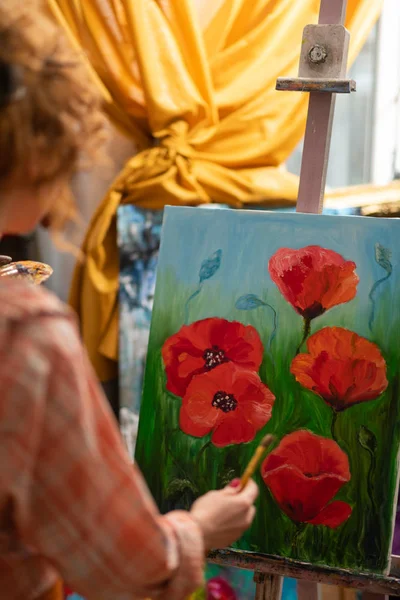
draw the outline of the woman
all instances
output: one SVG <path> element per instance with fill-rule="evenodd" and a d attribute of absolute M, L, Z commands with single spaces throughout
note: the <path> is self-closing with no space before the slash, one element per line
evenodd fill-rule
<path fill-rule="evenodd" d="M 132 467 L 112 416 L 80 342 L 73 315 L 64 305 L 44 290 L 16 282 L 0 284 L 0 585 L 3 600 L 37 600 L 48 596 L 60 576 L 89 600 L 127 600 L 146 597 L 181 600 L 201 585 L 205 550 L 231 544 L 252 524 L 257 488 L 253 482 L 241 493 L 233 485 L 200 498 L 190 512 L 176 511 L 161 517 L 136 466 Z M 0 6 L 0 232 L 20 235 L 29 232 L 48 214 L 51 222 L 58 229 L 75 211 L 68 192 L 68 181 L 77 166 L 79 157 L 94 157 L 105 132 L 97 97 L 82 63 L 69 47 L 58 28 L 42 13 L 39 5 L 32 0 L 8 0 Z"/>

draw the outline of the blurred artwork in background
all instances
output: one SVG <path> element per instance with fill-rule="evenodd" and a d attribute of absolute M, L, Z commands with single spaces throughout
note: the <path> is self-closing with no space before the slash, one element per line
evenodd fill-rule
<path fill-rule="evenodd" d="M 137 435 L 138 421 L 143 384 L 143 379 L 151 320 L 162 218 L 162 211 L 146 211 L 128 205 L 120 208 L 118 212 L 118 243 L 120 254 L 119 307 L 120 308 L 119 327 L 119 398 L 121 431 L 131 456 L 133 458 Z"/>

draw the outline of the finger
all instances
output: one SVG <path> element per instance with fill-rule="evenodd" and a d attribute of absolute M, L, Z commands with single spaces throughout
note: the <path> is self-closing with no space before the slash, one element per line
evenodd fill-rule
<path fill-rule="evenodd" d="M 256 514 L 256 510 L 255 506 L 252 506 L 249 510 L 246 519 L 247 525 L 249 528 L 252 524 L 254 520 Z"/>
<path fill-rule="evenodd" d="M 241 497 L 245 499 L 250 503 L 253 504 L 256 499 L 257 499 L 259 492 L 258 486 L 256 484 L 253 480 L 250 480 L 242 492 L 240 492 Z"/>
<path fill-rule="evenodd" d="M 230 483 L 224 488 L 223 488 L 222 492 L 229 495 L 238 495 L 238 493 L 240 489 L 240 480 L 238 480 L 239 482 L 237 485 L 235 479 L 234 481 Z"/>
<path fill-rule="evenodd" d="M 228 487 L 234 488 L 236 489 L 240 487 L 240 484 L 241 482 L 239 478 L 236 478 L 231 481 Z"/>

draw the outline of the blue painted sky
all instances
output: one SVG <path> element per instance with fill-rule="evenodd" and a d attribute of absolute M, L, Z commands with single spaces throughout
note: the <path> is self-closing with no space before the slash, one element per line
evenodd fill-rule
<path fill-rule="evenodd" d="M 375 244 L 379 243 L 392 251 L 393 274 L 391 280 L 392 287 L 399 275 L 400 251 L 400 220 L 362 217 L 309 215 L 260 211 L 209 210 L 196 208 L 167 207 L 165 211 L 159 269 L 173 268 L 180 282 L 190 285 L 196 285 L 201 262 L 218 249 L 223 250 L 221 267 L 215 279 L 222 283 L 228 294 L 240 286 L 243 293 L 257 293 L 264 289 L 269 278 L 267 267 L 269 259 L 279 247 L 299 248 L 309 245 L 319 245 L 334 250 L 357 264 L 357 272 L 360 278 L 358 297 L 367 296 L 374 281 L 384 276 L 385 272 L 375 261 Z"/>

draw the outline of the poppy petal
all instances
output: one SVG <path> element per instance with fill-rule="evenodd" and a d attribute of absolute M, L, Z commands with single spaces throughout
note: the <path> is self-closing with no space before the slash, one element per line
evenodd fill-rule
<path fill-rule="evenodd" d="M 348 457 L 334 440 L 322 437 L 305 430 L 299 430 L 285 436 L 277 447 L 267 456 L 262 465 L 261 474 L 263 479 L 280 508 L 295 522 L 313 522 L 337 493 L 351 478 Z"/>
<path fill-rule="evenodd" d="M 255 427 L 258 430 L 265 426 L 271 418 L 275 397 L 267 386 L 266 386 L 260 381 L 257 385 L 249 386 L 248 391 L 248 395 L 244 401 L 240 403 L 243 413 L 248 421 L 252 423 Z"/>
<path fill-rule="evenodd" d="M 277 286 L 284 298 L 304 317 L 310 319 L 320 315 L 326 310 L 351 300 L 355 297 L 359 280 L 355 272 L 356 264 L 350 261 L 346 261 L 341 255 L 331 250 L 316 246 L 309 246 L 298 249 L 280 248 L 271 258 L 268 266 L 271 278 Z"/>
<path fill-rule="evenodd" d="M 265 384 L 263 384 L 258 374 L 250 372 L 246 370 L 236 369 L 233 379 L 234 393 L 247 419 L 255 426 L 256 430 L 261 429 L 270 419 L 272 415 L 272 410 L 275 399 L 274 395 Z"/>
<path fill-rule="evenodd" d="M 316 393 L 337 411 L 341 411 L 354 404 L 375 399 L 386 390 L 388 383 L 386 375 L 386 363 L 378 346 L 368 340 L 349 330 L 338 327 L 326 327 L 311 336 L 307 342 L 308 354 L 300 354 L 294 358 L 290 367 L 291 372 L 302 386 Z"/>
<path fill-rule="evenodd" d="M 227 362 L 205 373 L 193 377 L 183 398 L 181 414 L 181 429 L 186 432 L 193 431 L 192 423 L 200 434 L 205 431 L 215 430 L 211 441 L 218 446 L 247 442 L 253 439 L 255 435 L 271 418 L 273 405 L 275 398 L 256 373 L 243 369 L 231 362 Z"/>
<path fill-rule="evenodd" d="M 346 405 L 357 403 L 366 400 L 371 400 L 376 398 L 385 391 L 388 385 L 388 381 L 386 377 L 386 369 L 378 368 L 376 364 L 365 360 L 354 361 L 353 376 L 354 386 L 350 391 L 349 389 L 346 399 Z"/>
<path fill-rule="evenodd" d="M 359 359 L 369 360 L 376 363 L 379 367 L 386 364 L 379 348 L 376 344 L 350 330 L 340 327 L 325 327 L 314 334 L 307 340 L 307 348 L 309 353 L 315 357 L 324 351 L 329 351 L 329 357 L 337 359 L 348 359 L 350 355 L 354 360 Z"/>
<path fill-rule="evenodd" d="M 315 379 L 314 369 L 315 361 L 314 357 L 308 354 L 298 354 L 293 360 L 290 367 L 290 371 L 295 377 L 296 381 L 309 390 L 314 391 L 314 389 L 317 385 Z"/>
<path fill-rule="evenodd" d="M 255 438 L 256 431 L 255 427 L 242 416 L 241 411 L 237 411 L 228 418 L 222 419 L 215 428 L 211 438 L 212 443 L 217 447 L 223 447 L 228 445 L 246 443 L 251 441 Z"/>
<path fill-rule="evenodd" d="M 344 502 L 340 501 L 336 501 L 329 504 L 313 519 L 308 522 L 314 525 L 323 525 L 330 528 L 334 529 L 338 527 L 346 521 L 350 516 L 352 512 L 352 509 L 350 505 Z"/>
<path fill-rule="evenodd" d="M 284 436 L 277 448 L 271 452 L 265 460 L 263 466 L 267 470 L 272 470 L 283 465 L 288 465 L 297 468 L 301 473 L 326 474 L 336 475 L 348 482 L 351 477 L 349 465 L 349 460 L 347 455 L 334 440 L 320 436 L 306 430 L 298 430 Z"/>
<path fill-rule="evenodd" d="M 320 355 L 315 358 L 305 354 L 296 356 L 292 363 L 291 370 L 300 384 L 314 392 L 324 399 L 328 404 L 337 410 L 342 410 L 345 406 L 347 398 L 355 387 L 354 370 L 354 366 L 353 361 L 331 360 L 327 351 L 323 351 Z"/>
<path fill-rule="evenodd" d="M 296 295 L 294 302 L 295 306 L 298 310 L 299 313 L 310 318 L 318 316 L 324 312 L 324 308 L 322 304 L 322 299 L 327 285 L 321 272 L 311 270 L 304 279 L 301 290 Z"/>
<path fill-rule="evenodd" d="M 324 268 L 321 279 L 324 280 L 325 290 L 321 297 L 321 301 L 322 305 L 325 309 L 329 309 L 337 305 L 349 302 L 356 296 L 359 279 L 355 272 L 356 263 L 349 261 L 340 266 L 333 266 L 329 265 Z"/>
<path fill-rule="evenodd" d="M 245 368 L 257 371 L 261 364 L 263 356 L 263 346 L 259 335 L 257 331 L 254 327 L 248 325 L 246 326 L 239 322 L 235 321 L 231 322 L 224 319 L 214 319 L 212 327 L 210 330 L 210 342 L 212 346 L 216 346 L 224 350 L 227 359 Z"/>
<path fill-rule="evenodd" d="M 194 374 L 199 373 L 203 371 L 204 364 L 204 360 L 202 357 L 198 357 L 192 356 L 186 353 L 181 353 L 177 358 L 178 364 L 176 368 L 178 378 L 185 379 L 189 377 L 192 378 Z"/>
<path fill-rule="evenodd" d="M 221 412 L 216 408 L 212 404 L 215 394 L 219 391 L 218 380 L 215 376 L 216 369 L 210 372 L 202 374 L 194 377 L 189 385 L 183 400 L 182 408 L 183 407 L 187 415 L 191 420 L 206 427 L 212 428 L 218 420 Z"/>
<path fill-rule="evenodd" d="M 176 395 L 183 397 L 189 384 L 194 376 L 207 372 L 229 361 L 248 369 L 258 370 L 261 364 L 263 356 L 263 346 L 259 334 L 253 326 L 246 326 L 239 322 L 214 317 L 197 321 L 189 325 L 183 325 L 178 332 L 167 339 L 162 348 L 162 356 L 167 378 L 166 388 Z"/>
<path fill-rule="evenodd" d="M 179 423 L 180 429 L 186 434 L 195 437 L 203 437 L 209 433 L 212 428 L 196 421 L 191 418 L 187 413 L 183 405 L 180 410 Z"/>
<path fill-rule="evenodd" d="M 322 510 L 325 506 L 336 494 L 346 481 L 343 478 L 336 475 L 326 474 L 316 477 L 305 475 L 293 466 L 287 465 L 272 471 L 267 472 L 263 471 L 263 480 L 269 488 L 275 500 L 280 507 L 293 521 L 300 522 L 308 522 L 315 518 Z"/>

